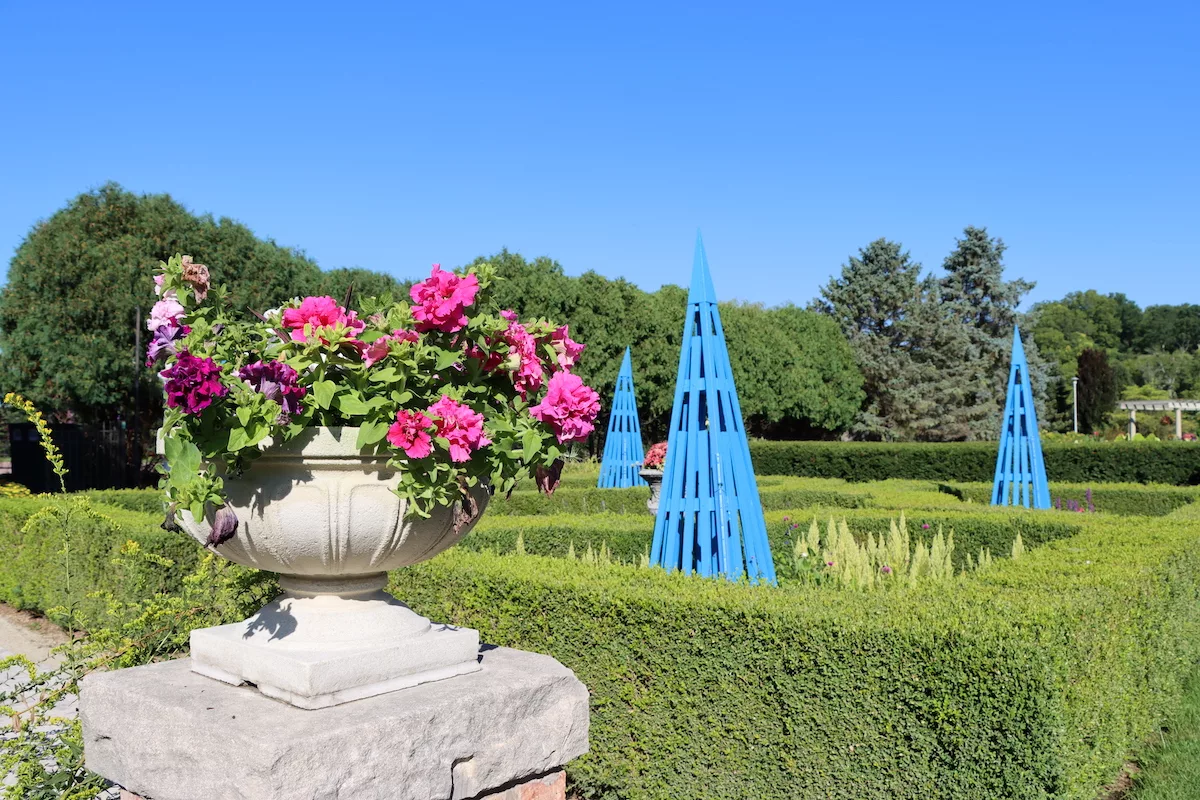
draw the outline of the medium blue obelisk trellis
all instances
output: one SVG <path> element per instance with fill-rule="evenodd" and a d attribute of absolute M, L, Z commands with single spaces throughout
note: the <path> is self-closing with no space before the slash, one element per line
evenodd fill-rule
<path fill-rule="evenodd" d="M 993 487 L 992 505 L 1021 505 L 1041 509 L 1050 508 L 1051 503 L 1029 372 L 1019 330 L 1014 326 L 1012 358 Z"/>
<path fill-rule="evenodd" d="M 598 488 L 621 488 L 647 485 L 639 473 L 644 456 L 633 382 L 630 348 L 626 347 L 618 375 L 610 415 L 599 479 L 597 484 Z"/>
<path fill-rule="evenodd" d="M 736 580 L 746 574 L 752 582 L 776 580 L 762 510 L 714 291 L 702 242 L 698 234 L 681 347 L 660 503 L 657 513 L 650 562 L 665 568 Z"/>

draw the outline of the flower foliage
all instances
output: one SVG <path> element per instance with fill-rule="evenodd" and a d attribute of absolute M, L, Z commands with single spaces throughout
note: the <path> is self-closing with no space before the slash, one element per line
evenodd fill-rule
<path fill-rule="evenodd" d="M 198 517 L 224 504 L 223 476 L 240 474 L 269 444 L 293 439 L 310 426 L 357 427 L 359 449 L 387 455 L 398 476 L 396 491 L 420 515 L 457 500 L 464 487 L 484 482 L 505 493 L 522 478 L 547 473 L 562 456 L 563 446 L 590 436 L 600 407 L 598 395 L 572 372 L 584 347 L 570 338 L 567 328 L 545 320 L 519 320 L 514 313 L 494 307 L 490 296 L 498 278 L 489 264 L 478 264 L 462 275 L 434 267 L 429 278 L 411 287 L 410 302 L 386 296 L 361 301 L 362 317 L 327 296 L 298 298 L 247 323 L 227 307 L 225 288 L 209 285 L 207 270 L 181 255 L 161 265 L 156 280 L 157 301 L 146 326 L 154 333 L 147 357 L 161 364 L 167 405 L 162 437 L 168 465 L 163 483 L 171 509 L 186 508 Z"/>

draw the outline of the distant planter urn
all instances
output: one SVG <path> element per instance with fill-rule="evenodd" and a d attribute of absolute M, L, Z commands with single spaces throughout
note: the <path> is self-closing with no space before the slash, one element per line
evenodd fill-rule
<path fill-rule="evenodd" d="M 656 469 L 642 469 L 639 473 L 649 486 L 650 494 L 646 504 L 649 511 L 652 515 L 657 515 L 660 498 L 663 476 L 663 471 Z"/>
<path fill-rule="evenodd" d="M 244 622 L 193 631 L 190 638 L 193 671 L 231 684 L 252 683 L 264 694 L 303 708 L 321 708 L 478 670 L 478 631 L 431 623 L 385 592 L 388 571 L 427 560 L 455 544 L 469 532 L 488 504 L 489 493 L 480 485 L 470 490 L 470 501 L 436 509 L 429 519 L 406 515 L 407 503 L 391 491 L 399 479 L 382 456 L 361 453 L 355 446 L 358 428 L 313 428 L 289 442 L 269 446 L 242 476 L 225 479 L 228 505 L 240 521 L 235 536 L 214 549 L 222 556 L 241 565 L 278 573 L 282 594 Z M 179 521 L 190 535 L 204 544 L 210 534 L 213 517 L 198 521 L 185 511 Z"/>

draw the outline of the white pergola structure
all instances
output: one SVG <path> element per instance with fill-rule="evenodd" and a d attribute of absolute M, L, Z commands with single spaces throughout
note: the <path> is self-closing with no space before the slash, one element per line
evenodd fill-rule
<path fill-rule="evenodd" d="M 1200 412 L 1200 400 L 1173 399 L 1175 400 L 1142 400 L 1120 401 L 1118 408 L 1129 411 L 1128 434 L 1131 441 L 1137 432 L 1136 423 L 1136 412 L 1141 411 L 1150 412 L 1173 411 L 1175 416 L 1176 439 L 1182 439 L 1182 413 L 1185 411 Z"/>

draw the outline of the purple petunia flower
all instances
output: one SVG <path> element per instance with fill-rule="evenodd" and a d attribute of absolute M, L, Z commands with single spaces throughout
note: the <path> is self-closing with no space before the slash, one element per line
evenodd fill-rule
<path fill-rule="evenodd" d="M 238 375 L 248 382 L 258 392 L 281 405 L 283 416 L 288 417 L 301 413 L 301 399 L 307 395 L 307 388 L 297 385 L 298 373 L 292 367 L 277 361 L 259 362 L 242 367 Z"/>
<path fill-rule="evenodd" d="M 220 367 L 210 358 L 200 359 L 185 351 L 180 353 L 176 362 L 160 373 L 161 377 L 165 379 L 165 390 L 167 397 L 167 405 L 172 408 L 181 408 L 186 414 L 199 414 L 215 400 L 226 395 L 229 389 L 220 382 Z"/>
<path fill-rule="evenodd" d="M 188 326 L 168 325 L 162 325 L 155 330 L 152 338 L 147 347 L 147 355 L 146 366 L 152 366 L 156 363 L 171 355 L 175 355 L 179 352 L 176 346 L 191 330 Z"/>

